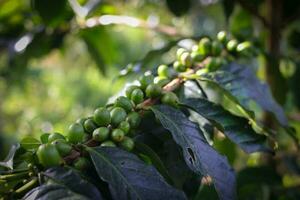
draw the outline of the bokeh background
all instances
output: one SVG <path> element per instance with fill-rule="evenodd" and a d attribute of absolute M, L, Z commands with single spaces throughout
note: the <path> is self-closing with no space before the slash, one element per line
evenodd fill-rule
<path fill-rule="evenodd" d="M 300 1 L 296 0 L 275 1 L 267 0 L 133 0 L 116 0 L 112 1 L 90 0 L 0 0 L 0 124 L 1 150 L 0 155 L 1 159 L 12 142 L 26 135 L 37 136 L 44 132 L 65 132 L 69 124 L 81 117 L 90 115 L 95 108 L 105 104 L 110 96 L 114 95 L 128 82 L 144 71 L 153 69 L 160 63 L 169 63 L 174 57 L 174 50 L 185 43 L 184 39 L 204 35 L 215 36 L 219 30 L 227 30 L 240 40 L 250 40 L 266 51 L 247 63 L 256 66 L 258 76 L 265 81 L 269 81 L 275 97 L 283 106 L 292 126 L 297 130 L 292 137 L 278 130 L 277 139 L 280 152 L 280 162 L 287 161 L 290 169 L 286 169 L 286 165 L 282 166 L 283 174 L 280 179 L 286 187 L 300 188 L 300 166 L 299 155 L 294 144 L 300 137 L 300 26 Z M 255 166 L 262 162 L 258 154 L 247 156 L 235 149 L 229 141 L 225 140 L 214 145 L 222 152 L 228 155 L 230 162 L 239 168 L 246 165 Z M 272 15 L 271 9 L 278 9 L 280 13 L 280 26 L 267 27 L 277 17 Z M 277 127 L 257 109 L 261 121 L 265 121 L 273 127 Z M 268 70 L 268 65 L 274 65 L 277 71 Z M 272 4 L 280 5 L 279 9 Z"/>

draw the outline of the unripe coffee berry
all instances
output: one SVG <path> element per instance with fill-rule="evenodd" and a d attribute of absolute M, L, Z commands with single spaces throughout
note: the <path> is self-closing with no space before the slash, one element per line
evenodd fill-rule
<path fill-rule="evenodd" d="M 121 129 L 126 135 L 128 133 L 130 129 L 130 125 L 129 122 L 125 121 L 123 121 L 119 124 L 118 128 Z"/>
<path fill-rule="evenodd" d="M 50 143 L 58 139 L 62 139 L 65 140 L 65 138 L 62 134 L 58 133 L 51 133 L 48 137 L 48 143 Z"/>
<path fill-rule="evenodd" d="M 125 92 L 126 94 L 126 98 L 127 96 L 130 100 L 131 99 L 131 95 L 134 89 L 139 89 L 139 87 L 135 85 L 132 85 L 128 87 Z"/>
<path fill-rule="evenodd" d="M 94 117 L 93 118 L 95 123 L 99 126 L 106 126 L 110 124 L 111 120 L 111 118 L 109 110 L 105 108 L 101 107 L 97 109 L 96 109 L 94 113 Z"/>
<path fill-rule="evenodd" d="M 131 128 L 134 129 L 139 127 L 137 126 L 139 126 L 141 122 L 141 118 L 139 114 L 136 112 L 132 112 L 130 113 L 129 113 L 126 120 L 129 122 Z"/>
<path fill-rule="evenodd" d="M 131 100 L 136 104 L 138 104 L 144 101 L 144 94 L 142 90 L 140 89 L 134 89 L 131 94 Z"/>
<path fill-rule="evenodd" d="M 123 121 L 125 120 L 127 116 L 126 112 L 123 108 L 119 107 L 114 107 L 116 108 L 112 109 L 111 114 L 111 124 L 116 127 Z"/>
<path fill-rule="evenodd" d="M 117 142 L 121 142 L 123 139 L 125 135 L 125 133 L 120 129 L 114 129 L 112 132 L 111 137 L 113 141 Z"/>
<path fill-rule="evenodd" d="M 84 124 L 84 128 L 86 132 L 91 133 L 97 128 L 97 124 L 95 123 L 93 119 L 89 118 L 90 119 L 85 120 Z"/>
<path fill-rule="evenodd" d="M 160 77 L 164 77 L 169 78 L 170 77 L 170 73 L 169 69 L 167 65 L 160 65 L 157 70 L 157 72 Z"/>
<path fill-rule="evenodd" d="M 182 62 L 176 61 L 173 63 L 173 67 L 175 71 L 180 72 L 185 72 L 186 70 L 186 66 L 181 63 Z"/>
<path fill-rule="evenodd" d="M 130 112 L 133 108 L 133 104 L 132 104 L 131 100 L 123 96 L 121 96 L 117 98 L 115 104 L 116 107 L 120 107 L 124 109 L 126 112 Z"/>
<path fill-rule="evenodd" d="M 134 147 L 134 142 L 131 138 L 127 137 L 124 137 L 123 141 L 120 143 L 120 146 L 124 149 L 128 151 L 132 151 Z"/>
<path fill-rule="evenodd" d="M 153 98 L 157 97 L 161 95 L 162 89 L 159 85 L 155 84 L 152 84 L 148 85 L 145 92 L 146 92 L 146 96 L 149 98 Z"/>
<path fill-rule="evenodd" d="M 199 42 L 199 52 L 203 55 L 207 55 L 211 54 L 211 50 L 212 46 L 210 39 L 206 37 L 202 38 Z"/>
<path fill-rule="evenodd" d="M 176 107 L 179 101 L 179 100 L 176 94 L 172 92 L 166 92 L 161 99 L 162 103 L 165 104 Z"/>
<path fill-rule="evenodd" d="M 109 141 L 106 141 L 100 144 L 102 145 L 99 146 L 106 147 L 116 147 L 116 145 L 113 141 L 107 140 Z"/>
<path fill-rule="evenodd" d="M 58 151 L 57 150 L 54 145 L 50 144 L 43 144 L 39 146 L 36 153 L 40 164 L 41 164 L 45 167 L 49 167 L 58 166 L 61 164 L 61 160 L 62 161 Z"/>
<path fill-rule="evenodd" d="M 109 138 L 110 130 L 106 127 L 101 127 L 96 129 L 95 129 L 93 133 L 93 140 L 101 142 L 104 141 Z"/>
<path fill-rule="evenodd" d="M 152 74 L 146 74 L 142 76 L 139 78 L 139 80 L 141 89 L 145 90 L 144 89 L 150 84 L 153 83 L 154 77 Z"/>
<path fill-rule="evenodd" d="M 84 129 L 82 125 L 78 123 L 74 123 L 69 126 L 68 133 L 67 137 L 69 142 L 74 143 L 78 143 L 83 141 L 84 139 L 85 134 Z"/>

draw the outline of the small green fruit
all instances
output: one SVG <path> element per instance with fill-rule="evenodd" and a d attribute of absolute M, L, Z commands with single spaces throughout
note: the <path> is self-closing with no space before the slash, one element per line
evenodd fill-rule
<path fill-rule="evenodd" d="M 162 103 L 165 104 L 172 106 L 177 107 L 177 105 L 179 101 L 179 100 L 176 94 L 172 92 L 166 92 L 161 99 Z"/>
<path fill-rule="evenodd" d="M 131 100 L 136 104 L 138 104 L 144 101 L 144 94 L 142 90 L 138 88 L 139 89 L 134 89 L 131 94 Z"/>
<path fill-rule="evenodd" d="M 199 62 L 204 61 L 202 60 L 206 57 L 204 55 L 197 51 L 193 51 L 191 54 L 191 58 L 193 62 Z"/>
<path fill-rule="evenodd" d="M 190 67 L 192 64 L 192 60 L 191 56 L 189 52 L 184 52 L 180 57 L 180 62 L 187 67 Z"/>
<path fill-rule="evenodd" d="M 207 55 L 211 54 L 212 45 L 210 39 L 206 37 L 202 38 L 199 42 L 199 52 L 203 55 Z"/>
<path fill-rule="evenodd" d="M 132 85 L 128 87 L 125 92 L 126 94 L 126 98 L 127 96 L 130 100 L 131 99 L 131 95 L 134 89 L 139 89 L 139 86 L 133 85 Z"/>
<path fill-rule="evenodd" d="M 185 72 L 186 70 L 186 66 L 181 63 L 182 62 L 176 61 L 173 63 L 173 67 L 175 71 L 180 72 Z"/>
<path fill-rule="evenodd" d="M 74 163 L 74 165 L 73 163 L 75 169 L 79 170 L 83 170 L 89 168 L 90 166 L 90 162 L 87 158 L 81 157 L 79 157 Z"/>
<path fill-rule="evenodd" d="M 234 39 L 232 40 L 231 40 L 227 43 L 226 47 L 229 52 L 235 52 L 238 44 L 238 41 Z"/>
<path fill-rule="evenodd" d="M 85 122 L 87 118 L 80 118 L 76 120 L 76 122 L 81 124 L 84 125 L 84 121 Z"/>
<path fill-rule="evenodd" d="M 187 50 L 183 48 L 179 48 L 176 52 L 176 58 L 179 60 L 181 56 L 184 52 L 187 52 Z"/>
<path fill-rule="evenodd" d="M 67 143 L 68 142 L 62 139 L 58 139 L 54 141 L 51 144 L 55 146 L 60 155 L 64 157 L 65 156 L 69 155 L 72 149 L 72 146 L 71 145 Z"/>
<path fill-rule="evenodd" d="M 217 35 L 217 39 L 222 43 L 224 44 L 227 43 L 228 39 L 227 37 L 227 33 L 224 31 L 220 31 Z"/>
<path fill-rule="evenodd" d="M 113 141 L 117 142 L 121 142 L 123 139 L 125 135 L 125 133 L 120 129 L 114 129 L 112 132 L 111 137 Z"/>
<path fill-rule="evenodd" d="M 155 84 L 152 84 L 148 85 L 145 92 L 146 92 L 146 96 L 149 98 L 153 98 L 157 97 L 161 95 L 162 89 L 159 85 Z"/>
<path fill-rule="evenodd" d="M 163 77 L 157 76 L 159 77 L 155 77 L 154 82 L 154 84 L 156 84 L 160 86 L 161 87 L 162 87 L 169 83 L 170 81 L 171 80 L 165 77 Z"/>
<path fill-rule="evenodd" d="M 78 143 L 83 141 L 84 139 L 85 134 L 84 129 L 82 125 L 78 123 L 73 123 L 75 124 L 70 125 L 68 130 L 68 134 L 67 137 L 69 142 L 74 143 Z"/>
<path fill-rule="evenodd" d="M 126 112 L 130 112 L 133 108 L 133 104 L 132 104 L 131 100 L 130 100 L 127 98 L 123 96 L 121 96 L 117 98 L 115 104 L 116 107 L 120 107 L 124 109 L 125 109 Z"/>
<path fill-rule="evenodd" d="M 101 107 L 97 109 L 96 109 L 94 113 L 94 122 L 99 126 L 106 126 L 110 124 L 111 120 L 110 112 L 106 108 Z"/>
<path fill-rule="evenodd" d="M 208 71 L 216 71 L 221 66 L 222 62 L 223 61 L 219 58 L 213 57 L 208 61 L 207 66 Z"/>
<path fill-rule="evenodd" d="M 217 41 L 213 41 L 212 44 L 212 55 L 217 56 L 219 56 L 221 54 L 222 50 L 223 47 L 221 43 Z"/>
<path fill-rule="evenodd" d="M 61 164 L 61 160 L 62 161 L 58 151 L 57 150 L 54 145 L 50 144 L 43 144 L 39 146 L 36 153 L 40 164 L 41 164 L 45 167 L 49 167 L 58 166 Z"/>
<path fill-rule="evenodd" d="M 93 119 L 89 118 L 91 119 L 87 119 L 84 123 L 84 128 L 86 132 L 91 133 L 97 128 L 97 124 L 95 123 Z"/>
<path fill-rule="evenodd" d="M 129 113 L 127 117 L 127 121 L 129 122 L 131 128 L 134 129 L 139 127 L 137 126 L 139 126 L 141 122 L 141 118 L 139 114 L 136 112 L 133 112 Z"/>
<path fill-rule="evenodd" d="M 157 70 L 157 72 L 159 76 L 160 77 L 164 77 L 169 78 L 170 77 L 170 73 L 169 69 L 167 65 L 160 65 Z"/>
<path fill-rule="evenodd" d="M 144 89 L 142 90 L 146 89 L 146 88 L 149 84 L 153 83 L 154 77 L 152 74 L 146 74 L 142 76 L 139 78 L 139 80 L 141 89 Z"/>
<path fill-rule="evenodd" d="M 123 121 L 126 119 L 127 115 L 126 111 L 123 108 L 119 107 L 115 107 L 111 112 L 111 124 L 116 127 Z"/>
<path fill-rule="evenodd" d="M 93 133 L 93 140 L 101 142 L 104 141 L 109 138 L 110 130 L 106 127 L 101 127 L 96 129 L 95 129 Z"/>
<path fill-rule="evenodd" d="M 120 143 L 120 146 L 124 149 L 128 151 L 132 151 L 134 147 L 134 142 L 131 138 L 127 137 L 124 137 L 123 141 Z"/>
<path fill-rule="evenodd" d="M 62 139 L 65 140 L 65 138 L 62 134 L 58 133 L 51 133 L 48 138 L 48 143 L 50 143 L 58 139 Z"/>
<path fill-rule="evenodd" d="M 130 129 L 130 125 L 129 122 L 125 121 L 123 121 L 119 124 L 118 128 L 121 129 L 126 135 L 128 133 Z"/>
<path fill-rule="evenodd" d="M 102 145 L 99 146 L 106 147 L 116 147 L 116 144 L 113 142 L 109 140 L 107 141 L 106 141 L 100 144 Z"/>
<path fill-rule="evenodd" d="M 252 43 L 250 41 L 247 41 L 243 42 L 237 45 L 236 51 L 242 55 L 245 56 L 249 56 L 253 53 L 251 52 L 252 50 Z"/>

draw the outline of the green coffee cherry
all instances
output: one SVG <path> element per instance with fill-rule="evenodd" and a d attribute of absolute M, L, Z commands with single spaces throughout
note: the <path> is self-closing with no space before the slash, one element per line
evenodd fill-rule
<path fill-rule="evenodd" d="M 199 45 L 193 45 L 192 48 L 192 52 L 199 52 Z"/>
<path fill-rule="evenodd" d="M 127 98 L 123 96 L 121 96 L 117 98 L 115 104 L 116 107 L 120 107 L 124 109 L 126 112 L 130 112 L 133 108 L 133 104 L 132 104 L 131 100 L 130 100 Z"/>
<path fill-rule="evenodd" d="M 199 52 L 203 55 L 207 55 L 211 54 L 211 50 L 212 46 L 210 39 L 206 37 L 202 38 L 199 42 Z"/>
<path fill-rule="evenodd" d="M 176 61 L 173 63 L 173 67 L 175 71 L 180 72 L 185 72 L 186 70 L 186 66 L 181 63 L 182 62 Z"/>
<path fill-rule="evenodd" d="M 250 41 L 247 41 L 243 42 L 237 45 L 236 51 L 242 55 L 245 56 L 249 56 L 253 53 L 251 53 L 252 47 L 252 43 Z"/>
<path fill-rule="evenodd" d="M 126 94 L 126 98 L 127 96 L 130 100 L 131 99 L 131 95 L 134 89 L 139 89 L 139 87 L 135 85 L 132 85 L 128 87 L 125 92 Z"/>
<path fill-rule="evenodd" d="M 75 159 L 74 165 L 73 163 L 75 169 L 79 170 L 83 170 L 89 168 L 90 166 L 90 162 L 87 158 L 81 157 L 79 157 L 76 161 Z"/>
<path fill-rule="evenodd" d="M 119 124 L 118 128 L 121 129 L 126 135 L 128 133 L 130 129 L 130 125 L 129 122 L 125 121 L 123 121 Z"/>
<path fill-rule="evenodd" d="M 155 77 L 154 82 L 154 84 L 156 84 L 160 86 L 161 87 L 162 87 L 169 83 L 170 81 L 168 78 L 164 77 L 157 76 L 159 77 Z"/>
<path fill-rule="evenodd" d="M 179 101 L 179 100 L 176 94 L 172 92 L 166 92 L 161 99 L 162 103 L 165 104 L 172 106 L 177 107 L 177 105 Z"/>
<path fill-rule="evenodd" d="M 40 164 L 41 164 L 45 167 L 49 167 L 58 166 L 61 164 L 61 160 L 62 161 L 58 151 L 57 150 L 54 145 L 50 144 L 43 144 L 39 146 L 36 153 Z"/>
<path fill-rule="evenodd" d="M 62 134 L 58 133 L 53 133 L 49 135 L 48 139 L 48 143 L 50 143 L 58 139 L 62 139 L 65 140 L 65 138 Z"/>
<path fill-rule="evenodd" d="M 123 141 L 120 143 L 120 146 L 124 149 L 128 151 L 132 151 L 134 147 L 134 142 L 131 138 L 127 137 L 124 137 Z"/>
<path fill-rule="evenodd" d="M 222 50 L 223 47 L 221 43 L 217 41 L 213 41 L 212 44 L 212 55 L 217 56 L 219 56 L 221 54 Z"/>
<path fill-rule="evenodd" d="M 169 78 L 170 77 L 170 73 L 169 69 L 167 65 L 160 65 L 157 70 L 157 72 L 159 76 L 160 77 L 164 77 Z"/>
<path fill-rule="evenodd" d="M 220 31 L 217 35 L 217 38 L 221 43 L 226 44 L 228 40 L 227 35 L 228 34 L 224 31 Z"/>
<path fill-rule="evenodd" d="M 232 40 L 231 40 L 227 43 L 226 47 L 229 52 L 235 52 L 238 44 L 238 41 L 234 39 Z"/>
<path fill-rule="evenodd" d="M 144 94 L 142 90 L 140 89 L 134 89 L 131 94 L 131 100 L 136 104 L 138 104 L 144 101 Z"/>
<path fill-rule="evenodd" d="M 107 141 L 106 141 L 100 144 L 102 145 L 99 146 L 106 147 L 116 147 L 116 144 L 113 142 L 109 140 Z"/>
<path fill-rule="evenodd" d="M 84 125 L 84 121 L 85 122 L 87 118 L 80 118 L 76 120 L 76 123 L 80 123 L 80 124 Z"/>
<path fill-rule="evenodd" d="M 97 128 L 97 124 L 95 123 L 93 119 L 89 118 L 91 119 L 87 119 L 84 123 L 84 128 L 86 132 L 91 133 Z"/>
<path fill-rule="evenodd" d="M 202 62 L 200 61 L 204 60 L 205 56 L 199 52 L 197 51 L 193 51 L 191 54 L 191 58 L 193 62 Z"/>
<path fill-rule="evenodd" d="M 125 120 L 127 116 L 126 112 L 123 108 L 119 107 L 115 107 L 111 112 L 111 124 L 116 127 L 123 121 Z"/>
<path fill-rule="evenodd" d="M 93 140 L 101 142 L 104 141 L 109 138 L 110 130 L 106 127 L 101 127 L 96 129 L 95 129 L 93 133 Z"/>
<path fill-rule="evenodd" d="M 139 114 L 136 112 L 132 112 L 130 113 L 129 113 L 126 120 L 129 122 L 131 128 L 134 129 L 139 127 L 137 126 L 139 126 L 141 122 L 141 118 Z"/>
<path fill-rule="evenodd" d="M 161 95 L 162 89 L 159 85 L 155 84 L 152 84 L 148 85 L 145 92 L 146 92 L 146 96 L 149 98 L 153 98 L 157 97 Z"/>
<path fill-rule="evenodd" d="M 72 146 L 69 144 L 63 139 L 58 139 L 54 141 L 51 144 L 55 146 L 60 155 L 64 157 L 65 156 L 69 155 L 72 149 Z"/>
<path fill-rule="evenodd" d="M 179 61 L 181 56 L 184 52 L 187 52 L 187 50 L 183 48 L 178 48 L 180 49 L 177 49 L 176 53 L 176 57 Z"/>
<path fill-rule="evenodd" d="M 139 78 L 140 85 L 141 89 L 144 89 L 142 90 L 146 89 L 146 88 L 149 84 L 153 83 L 154 76 L 150 74 L 146 74 L 148 75 L 144 75 Z"/>
<path fill-rule="evenodd" d="M 111 137 L 113 141 L 117 142 L 121 142 L 123 139 L 125 135 L 125 133 L 120 129 L 114 129 L 112 132 Z"/>
<path fill-rule="evenodd" d="M 67 137 L 69 142 L 74 143 L 78 143 L 83 141 L 84 139 L 85 134 L 84 129 L 82 125 L 78 123 L 73 123 L 75 124 L 70 125 L 68 131 Z"/>
<path fill-rule="evenodd" d="M 180 62 L 187 67 L 190 67 L 192 64 L 192 59 L 189 52 L 184 52 L 180 57 Z"/>
<path fill-rule="evenodd" d="M 94 113 L 94 122 L 99 126 L 106 126 L 110 124 L 111 120 L 110 112 L 106 108 L 101 107 L 97 109 L 96 109 Z"/>

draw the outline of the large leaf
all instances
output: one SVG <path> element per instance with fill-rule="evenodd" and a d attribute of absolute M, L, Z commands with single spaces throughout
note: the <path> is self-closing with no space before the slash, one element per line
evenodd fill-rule
<path fill-rule="evenodd" d="M 103 199 L 97 188 L 93 185 L 80 177 L 77 173 L 70 169 L 58 168 L 51 168 L 44 173 L 45 176 L 49 178 L 47 184 L 39 186 L 40 187 L 35 188 L 27 193 L 23 199 L 28 200 L 36 200 L 57 199 L 75 199 L 82 200 L 80 199 L 95 200 L 99 200 Z"/>
<path fill-rule="evenodd" d="M 191 108 L 217 126 L 217 128 L 221 130 L 224 134 L 234 142 L 240 146 L 245 152 L 250 153 L 258 151 L 270 151 L 270 149 L 265 145 L 266 137 L 262 135 L 257 134 L 252 128 L 247 119 L 240 117 L 236 116 L 232 114 L 221 106 L 207 100 L 207 99 L 202 98 L 192 99 L 188 99 L 184 102 L 187 106 Z"/>
<path fill-rule="evenodd" d="M 223 89 L 228 92 L 238 100 L 244 107 L 249 108 L 250 99 L 252 100 L 262 108 L 263 110 L 274 114 L 278 121 L 284 126 L 288 125 L 287 119 L 282 108 L 280 106 L 274 99 L 272 96 L 270 89 L 267 84 L 261 82 L 256 76 L 253 70 L 249 67 L 241 65 L 235 63 L 231 63 L 231 64 L 224 66 L 219 70 L 215 72 L 210 73 L 206 76 L 210 81 L 214 81 L 217 85 Z M 204 77 L 202 80 L 206 81 Z"/>
<path fill-rule="evenodd" d="M 132 199 L 148 200 L 171 199 L 186 199 L 185 195 L 180 191 L 179 191 L 167 184 L 163 178 L 152 165 L 147 165 L 136 156 L 128 152 L 118 148 L 102 147 L 89 148 L 88 146 L 87 150 L 89 153 L 99 176 L 103 180 L 108 183 L 113 199 L 119 200 Z"/>
<path fill-rule="evenodd" d="M 184 156 L 186 162 L 189 167 L 195 172 L 201 175 L 207 176 L 211 176 L 213 180 L 214 184 L 219 196 L 223 200 L 228 200 L 235 199 L 236 191 L 236 183 L 234 170 L 230 166 L 226 158 L 220 155 L 208 144 L 198 126 L 192 122 L 179 110 L 169 106 L 163 105 L 156 105 L 151 108 L 154 113 L 158 119 L 166 129 L 170 131 L 176 143 L 181 146 Z"/>

